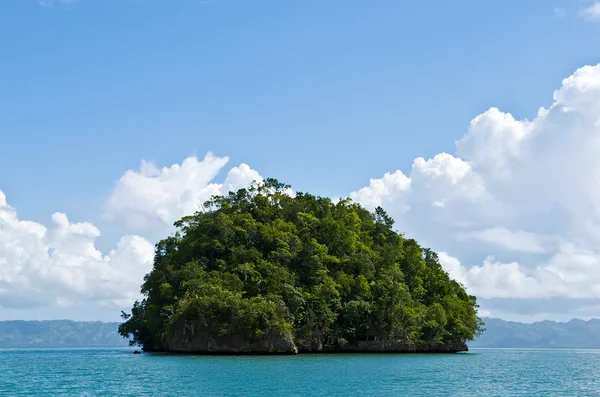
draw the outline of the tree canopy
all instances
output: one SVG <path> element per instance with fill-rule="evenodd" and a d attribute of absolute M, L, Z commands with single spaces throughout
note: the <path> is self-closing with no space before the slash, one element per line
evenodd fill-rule
<path fill-rule="evenodd" d="M 476 298 L 467 294 L 463 286 L 450 278 L 439 263 L 436 253 L 393 230 L 394 222 L 380 206 L 372 213 L 348 199 L 337 201 L 304 193 L 290 194 L 290 187 L 273 178 L 244 189 L 211 198 L 199 211 L 176 222 L 177 232 L 156 244 L 153 270 L 146 275 L 141 290 L 145 299 L 134 304 L 130 314 L 122 313 L 124 321 L 119 328 L 120 335 L 130 338 L 130 343 L 146 347 L 158 346 L 178 328 L 194 323 L 211 336 L 243 335 L 251 341 L 276 332 L 289 334 L 300 343 L 355 343 L 373 336 L 404 341 L 415 346 L 471 341 L 482 329 L 482 321 L 478 318 Z"/>

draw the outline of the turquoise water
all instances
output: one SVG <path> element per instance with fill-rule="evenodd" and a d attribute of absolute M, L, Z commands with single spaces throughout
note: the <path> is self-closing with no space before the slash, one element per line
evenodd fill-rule
<path fill-rule="evenodd" d="M 600 396 L 600 351 L 568 350 L 475 350 L 468 353 L 452 355 L 310 355 L 263 357 L 227 357 L 175 356 L 155 354 L 133 355 L 130 349 L 110 350 L 0 350 L 0 396 L 262 396 L 534 396 Z"/>

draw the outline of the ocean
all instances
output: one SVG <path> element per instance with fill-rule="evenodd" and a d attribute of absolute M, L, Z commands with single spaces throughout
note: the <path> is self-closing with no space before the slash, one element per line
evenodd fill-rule
<path fill-rule="evenodd" d="M 476 396 L 480 397 L 501 396 L 600 396 L 600 350 L 542 350 L 474 349 L 467 353 L 444 355 L 342 354 L 284 356 L 186 356 L 155 354 L 133 355 L 133 349 L 88 349 L 0 350 L 0 396 L 261 396 Z"/>

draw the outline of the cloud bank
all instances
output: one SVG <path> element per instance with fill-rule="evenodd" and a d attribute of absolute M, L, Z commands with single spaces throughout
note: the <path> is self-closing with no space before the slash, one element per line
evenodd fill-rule
<path fill-rule="evenodd" d="M 417 158 L 408 172 L 394 169 L 348 195 L 370 209 L 381 204 L 396 220 L 398 229 L 440 253 L 440 260 L 450 274 L 478 296 L 486 313 L 514 317 L 543 312 L 547 316 L 600 316 L 600 155 L 600 65 L 582 67 L 565 79 L 553 95 L 553 105 L 540 109 L 532 120 L 517 120 L 510 114 L 494 107 L 473 118 L 462 138 L 457 141 L 455 153 L 440 153 L 429 159 Z M 104 220 L 118 226 L 123 235 L 110 252 L 102 253 L 95 246 L 101 230 L 89 223 L 71 223 L 65 214 L 53 214 L 48 225 L 18 219 L 16 211 L 0 191 L 0 306 L 7 308 L 48 306 L 63 307 L 76 302 L 88 302 L 90 306 L 126 307 L 138 296 L 140 283 L 152 264 L 154 236 L 161 237 L 173 231 L 172 222 L 194 212 L 210 195 L 223 194 L 262 179 L 258 172 L 245 164 L 225 170 L 229 159 L 208 153 L 202 160 L 192 156 L 181 163 L 161 168 L 144 161 L 138 170 L 127 170 L 113 188 L 103 210 Z M 224 179 L 222 183 L 215 182 L 220 174 Z"/>
<path fill-rule="evenodd" d="M 141 277 L 151 268 L 154 248 L 152 244 L 142 237 L 131 235 L 122 237 L 108 254 L 104 255 L 96 249 L 94 242 L 100 235 L 100 231 L 91 223 L 71 223 L 64 213 L 56 213 L 51 216 L 51 225 L 47 227 L 35 222 L 20 220 L 15 209 L 7 203 L 5 195 L 0 191 L 0 306 L 7 308 L 27 308 L 45 306 L 63 307 L 86 302 L 96 305 L 121 307 L 129 303 L 138 296 Z"/>

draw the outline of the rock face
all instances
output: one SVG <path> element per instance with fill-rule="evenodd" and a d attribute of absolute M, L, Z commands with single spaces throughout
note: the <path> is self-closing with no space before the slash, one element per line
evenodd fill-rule
<path fill-rule="evenodd" d="M 257 340 L 250 341 L 243 335 L 234 335 L 213 337 L 197 330 L 193 325 L 178 328 L 162 345 L 144 347 L 143 351 L 157 351 L 190 354 L 241 355 L 264 355 L 310 353 L 343 353 L 347 352 L 356 353 L 454 353 L 468 351 L 468 346 L 461 342 L 439 345 L 422 345 L 418 346 L 406 344 L 400 341 L 380 340 L 361 341 L 356 344 L 341 343 L 325 344 L 317 341 L 305 342 L 294 341 L 291 335 L 284 335 L 276 333 Z"/>
<path fill-rule="evenodd" d="M 179 353 L 196 354 L 297 354 L 298 350 L 291 336 L 277 333 L 267 336 L 258 340 L 249 341 L 244 335 L 236 335 L 212 337 L 202 332 L 197 332 L 193 326 L 180 327 L 169 337 L 161 348 L 157 349 L 146 349 L 149 350 L 156 350 Z"/>
<path fill-rule="evenodd" d="M 420 345 L 406 344 L 401 341 L 383 340 L 377 341 L 360 341 L 356 344 L 342 343 L 337 343 L 333 345 L 311 344 L 299 345 L 299 353 L 343 353 L 347 352 L 352 353 L 455 353 L 468 351 L 468 346 L 462 342 L 446 344 L 424 345 Z"/>

